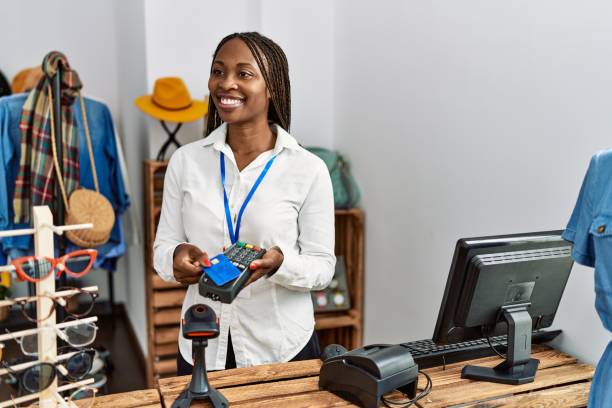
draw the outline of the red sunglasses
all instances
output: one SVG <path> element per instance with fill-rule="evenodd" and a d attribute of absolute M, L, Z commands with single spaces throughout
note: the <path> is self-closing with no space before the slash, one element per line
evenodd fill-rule
<path fill-rule="evenodd" d="M 72 277 L 78 278 L 88 273 L 91 269 L 98 254 L 97 250 L 91 249 L 83 249 L 68 253 L 59 258 L 54 258 L 39 256 L 27 256 L 18 258 L 11 261 L 20 280 L 26 280 L 33 283 L 44 280 L 54 273 L 58 279 L 63 272 Z"/>

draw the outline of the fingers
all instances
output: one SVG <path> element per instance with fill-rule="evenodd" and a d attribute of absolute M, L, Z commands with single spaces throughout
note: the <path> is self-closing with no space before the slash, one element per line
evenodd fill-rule
<path fill-rule="evenodd" d="M 193 264 L 188 260 L 182 260 L 179 265 L 175 266 L 174 273 L 176 279 L 180 282 L 186 284 L 197 283 L 202 273 L 201 267 Z"/>
<path fill-rule="evenodd" d="M 259 270 L 254 272 L 253 272 L 245 284 L 245 287 L 249 285 L 259 279 L 264 276 L 267 272 L 263 270 Z"/>
<path fill-rule="evenodd" d="M 249 266 L 252 271 L 264 269 L 268 271 L 279 268 L 283 261 L 285 257 L 279 251 L 273 250 L 267 252 L 261 259 L 253 261 Z"/>
<path fill-rule="evenodd" d="M 200 264 L 206 267 L 210 267 L 211 265 L 209 258 L 206 252 L 203 252 L 202 254 L 197 260 Z"/>
<path fill-rule="evenodd" d="M 196 276 L 185 276 L 181 278 L 177 278 L 177 282 L 178 281 L 183 284 L 194 284 L 199 282 L 199 277 L 200 275 Z"/>
<path fill-rule="evenodd" d="M 197 283 L 202 274 L 201 265 L 210 266 L 210 262 L 207 254 L 196 246 L 191 244 L 183 244 L 186 245 L 175 253 L 174 265 L 174 273 L 176 280 L 184 284 L 190 284 Z"/>
<path fill-rule="evenodd" d="M 199 265 L 199 263 L 193 261 L 189 258 L 184 258 L 180 260 L 179 259 L 178 265 L 175 266 L 175 269 L 179 269 L 184 272 L 193 274 L 197 273 L 201 273 L 201 265 Z"/>
<path fill-rule="evenodd" d="M 271 258 L 266 259 L 264 256 L 264 258 L 257 260 L 253 261 L 249 266 L 249 268 L 253 271 L 263 269 L 271 269 L 275 267 L 276 267 L 276 260 L 270 259 Z"/>
<path fill-rule="evenodd" d="M 203 265 L 209 268 L 210 264 L 207 252 L 201 250 L 196 246 L 192 245 L 189 249 L 188 255 L 192 263 L 197 266 Z"/>
<path fill-rule="evenodd" d="M 251 276 L 250 276 L 245 285 L 246 286 L 252 283 L 271 272 L 279 268 L 285 258 L 277 251 L 270 251 L 265 254 L 263 258 L 253 261 L 249 266 L 249 268 L 252 272 Z"/>

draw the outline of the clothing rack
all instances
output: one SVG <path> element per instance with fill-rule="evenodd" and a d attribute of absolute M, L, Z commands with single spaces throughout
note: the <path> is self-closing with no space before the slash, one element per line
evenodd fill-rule
<path fill-rule="evenodd" d="M 56 73 L 52 80 L 52 89 L 54 106 L 52 108 L 54 112 L 55 124 L 55 135 L 59 135 L 56 139 L 57 160 L 61 167 L 63 163 L 63 150 L 62 127 L 61 100 L 62 74 L 63 68 L 61 64 L 58 64 Z M 64 225 L 64 219 L 65 209 L 61 194 L 57 193 L 60 191 L 59 180 L 56 180 L 55 185 L 56 198 L 55 203 L 56 222 L 60 225 Z M 114 315 L 115 296 L 114 293 L 114 276 L 112 271 L 107 272 L 109 291 L 109 298 L 111 309 L 111 315 Z M 66 248 L 66 243 L 64 238 L 60 235 L 58 238 L 58 249 L 60 253 L 64 253 Z M 61 275 L 60 280 L 61 287 L 66 285 L 66 275 Z"/>
<path fill-rule="evenodd" d="M 58 226 L 54 225 L 52 214 L 48 206 L 34 206 L 33 211 L 33 228 L 20 230 L 0 231 L 0 238 L 9 236 L 26 235 L 34 235 L 35 249 L 36 256 L 55 257 L 54 250 L 54 233 L 59 235 L 68 230 L 93 228 L 93 224 L 82 224 L 66 226 Z M 0 408 L 9 407 L 19 403 L 39 399 L 40 406 L 68 406 L 60 396 L 59 392 L 78 388 L 93 383 L 93 378 L 61 386 L 57 386 L 57 377 L 48 388 L 40 392 L 9 400 L 0 402 Z M 40 332 L 46 328 L 61 328 L 96 321 L 98 317 L 93 317 L 56 324 L 55 310 L 51 309 L 51 315 L 46 320 L 37 323 L 37 329 L 30 329 L 14 333 L 0 335 L 0 341 L 19 337 Z M 52 300 L 39 295 L 47 295 L 53 297 L 63 294 L 68 291 L 55 292 L 55 280 L 50 277 L 36 283 L 36 298 L 30 300 L 36 302 L 37 316 L 41 315 L 43 311 L 54 307 Z M 57 356 L 57 335 L 47 336 L 39 335 L 37 339 L 38 353 L 38 361 L 43 362 L 55 362 L 69 358 L 69 355 Z M 20 365 L 13 368 L 28 368 Z M 0 370 L 0 374 L 4 374 L 7 370 Z M 4 267 L 3 270 L 10 270 L 10 267 Z M 32 363 L 25 363 L 26 366 Z"/>

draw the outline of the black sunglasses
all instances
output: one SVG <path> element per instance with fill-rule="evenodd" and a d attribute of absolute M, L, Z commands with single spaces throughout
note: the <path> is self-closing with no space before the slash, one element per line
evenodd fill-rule
<path fill-rule="evenodd" d="M 65 377 L 70 380 L 77 381 L 86 376 L 91 370 L 95 354 L 95 349 L 87 349 L 78 352 L 70 357 L 65 361 L 54 363 L 42 362 L 18 372 L 14 370 L 4 361 L 0 363 L 3 368 L 7 369 L 9 377 L 8 383 L 19 383 L 20 389 L 30 393 L 35 393 L 43 391 L 51 385 L 54 380 L 62 374 L 58 366 L 60 365 L 65 368 Z"/>

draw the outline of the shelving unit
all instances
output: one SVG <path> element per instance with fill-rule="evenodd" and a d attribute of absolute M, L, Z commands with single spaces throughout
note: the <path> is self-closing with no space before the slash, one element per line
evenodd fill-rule
<path fill-rule="evenodd" d="M 144 164 L 144 190 L 146 239 L 145 246 L 145 277 L 148 337 L 147 382 L 149 387 L 153 387 L 159 378 L 176 375 L 176 356 L 178 344 L 180 313 L 186 289 L 185 285 L 166 282 L 159 278 L 153 267 L 153 244 L 161 210 L 164 177 L 168 162 L 147 160 Z M 344 312 L 320 313 L 315 314 L 316 328 L 322 348 L 331 343 L 338 343 L 352 349 L 362 345 L 363 309 L 364 253 L 364 213 L 361 209 L 336 210 L 336 254 L 344 256 L 347 270 L 347 281 L 350 293 L 352 309 Z"/>

